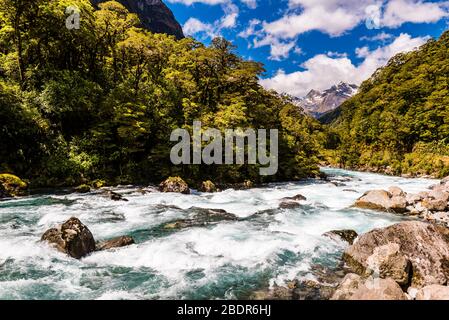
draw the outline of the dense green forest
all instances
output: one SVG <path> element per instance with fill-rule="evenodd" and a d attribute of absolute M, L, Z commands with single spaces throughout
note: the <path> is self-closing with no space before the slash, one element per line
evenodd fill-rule
<path fill-rule="evenodd" d="M 208 179 L 221 183 L 246 181 L 263 182 L 258 166 L 244 165 L 212 166 L 173 166 L 170 161 L 170 133 L 177 128 L 191 129 L 194 120 L 201 120 L 204 127 L 223 128 L 263 128 L 280 130 L 279 153 L 279 173 L 264 181 L 301 179 L 318 173 L 319 140 L 325 135 L 317 122 L 305 116 L 283 96 L 264 90 L 257 82 L 264 70 L 261 64 L 238 57 L 232 44 L 221 38 L 216 38 L 209 47 L 190 38 L 177 41 L 174 37 L 151 33 L 139 27 L 138 16 L 129 13 L 121 4 L 113 1 L 104 3 L 96 9 L 86 0 L 0 0 L 0 172 L 8 172 L 30 180 L 33 186 L 68 186 L 102 179 L 111 184 L 158 182 L 169 176 L 179 175 L 188 181 L 197 182 Z M 69 30 L 65 27 L 67 6 L 76 5 L 80 10 L 80 29 Z"/>
<path fill-rule="evenodd" d="M 395 56 L 385 67 L 380 69 L 368 80 L 363 83 L 358 94 L 332 113 L 325 116 L 323 122 L 331 123 L 329 127 L 331 140 L 327 141 L 328 147 L 327 155 L 330 163 L 350 168 L 363 169 L 398 175 L 430 175 L 441 177 L 449 175 L 449 32 L 445 32 L 439 40 L 431 40 L 418 50 Z"/>

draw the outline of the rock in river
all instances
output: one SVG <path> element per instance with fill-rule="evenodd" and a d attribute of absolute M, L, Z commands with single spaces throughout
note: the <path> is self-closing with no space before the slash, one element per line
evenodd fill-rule
<path fill-rule="evenodd" d="M 188 185 L 182 178 L 178 177 L 171 177 L 159 184 L 159 189 L 161 192 L 170 193 L 175 193 L 190 194 L 190 190 Z"/>
<path fill-rule="evenodd" d="M 116 238 L 102 242 L 97 245 L 97 251 L 108 250 L 110 249 L 123 247 L 131 245 L 135 243 L 134 239 L 132 237 L 128 236 L 122 236 L 117 238 Z"/>
<path fill-rule="evenodd" d="M 381 257 L 383 255 L 378 252 L 384 250 L 377 248 L 390 245 L 392 247 L 383 256 L 383 258 L 378 257 L 378 261 L 381 266 L 384 260 L 384 266 L 381 270 L 385 276 L 392 276 L 391 273 L 397 273 L 399 266 L 403 266 L 404 260 L 400 257 L 401 255 L 412 264 L 411 278 L 410 285 L 415 288 L 421 288 L 428 285 L 436 284 L 445 285 L 449 279 L 449 229 L 439 226 L 417 221 L 411 221 L 409 222 L 404 222 L 382 229 L 376 229 L 359 237 L 356 243 L 348 248 L 345 252 L 343 258 L 347 265 L 356 273 L 361 275 L 365 275 L 369 269 L 376 254 Z"/>
<path fill-rule="evenodd" d="M 41 240 L 48 242 L 61 252 L 65 253 L 74 258 L 79 259 L 95 251 L 96 247 L 95 241 L 93 236 L 89 229 L 77 218 L 72 218 L 67 221 L 57 228 L 50 229 L 44 233 Z"/>
<path fill-rule="evenodd" d="M 326 233 L 322 235 L 333 239 L 340 239 L 347 242 L 352 245 L 358 236 L 357 232 L 353 230 L 333 230 Z"/>

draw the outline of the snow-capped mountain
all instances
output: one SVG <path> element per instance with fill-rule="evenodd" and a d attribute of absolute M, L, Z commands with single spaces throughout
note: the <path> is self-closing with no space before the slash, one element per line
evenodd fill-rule
<path fill-rule="evenodd" d="M 358 90 L 358 86 L 353 84 L 349 84 L 341 82 L 337 85 L 335 85 L 328 89 L 322 92 L 315 90 L 311 90 L 305 97 L 301 98 L 294 98 L 294 102 L 300 107 L 304 109 L 305 112 L 316 118 L 318 118 L 324 114 L 337 108 L 344 102 L 356 94 Z"/>

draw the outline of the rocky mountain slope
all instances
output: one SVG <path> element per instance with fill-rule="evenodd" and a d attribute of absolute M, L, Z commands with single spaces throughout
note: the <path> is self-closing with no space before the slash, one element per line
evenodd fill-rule
<path fill-rule="evenodd" d="M 331 111 L 336 109 L 344 102 L 353 96 L 357 93 L 358 87 L 355 85 L 341 82 L 337 85 L 335 85 L 329 89 L 322 92 L 315 90 L 311 90 L 305 97 L 301 98 L 296 98 L 295 103 L 299 106 L 304 109 L 305 112 L 317 118 L 321 117 L 324 114 Z"/>
<path fill-rule="evenodd" d="M 136 13 L 139 17 L 144 27 L 155 33 L 163 33 L 176 36 L 177 40 L 183 38 L 184 36 L 182 28 L 174 16 L 171 10 L 160 0 L 115 0 L 122 4 L 131 12 Z M 93 4 L 97 5 L 102 2 L 106 2 L 108 0 L 92 0 Z"/>

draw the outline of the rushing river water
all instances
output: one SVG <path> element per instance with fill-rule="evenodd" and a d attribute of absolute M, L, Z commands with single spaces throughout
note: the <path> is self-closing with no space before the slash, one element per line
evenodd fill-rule
<path fill-rule="evenodd" d="M 333 169 L 323 169 L 337 184 L 312 180 L 300 183 L 277 184 L 245 191 L 228 190 L 214 194 L 194 193 L 190 195 L 151 193 L 143 195 L 135 188 L 122 188 L 114 190 L 126 196 L 130 202 L 115 202 L 97 193 L 60 195 L 50 194 L 0 202 L 0 299 L 234 299 L 247 298 L 253 291 L 294 279 L 316 279 L 316 269 L 337 267 L 346 244 L 321 236 L 328 231 L 338 229 L 352 229 L 362 233 L 396 223 L 402 219 L 398 216 L 349 208 L 365 191 L 397 185 L 409 192 L 423 191 L 435 181 L 423 179 L 407 179 Z M 72 217 L 77 217 L 88 226 L 97 240 L 107 239 L 122 235 L 132 235 L 136 241 L 135 245 L 119 249 L 95 253 L 79 261 L 68 257 L 39 241 L 44 231 Z M 189 218 L 198 208 L 223 209 L 244 219 L 179 230 L 166 230 L 163 226 L 176 220 Z M 281 199 L 301 194 L 307 197 L 306 205 L 296 209 L 278 209 Z"/>

